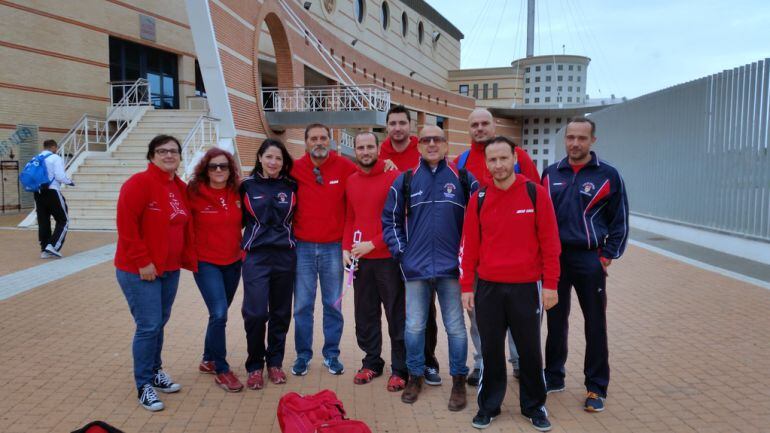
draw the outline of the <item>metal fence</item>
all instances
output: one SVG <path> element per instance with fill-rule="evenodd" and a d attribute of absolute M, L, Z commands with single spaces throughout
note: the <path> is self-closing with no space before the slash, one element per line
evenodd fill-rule
<path fill-rule="evenodd" d="M 770 121 L 770 58 L 754 63 L 662 90 L 601 111 L 590 116 L 597 122 L 597 152 L 618 167 L 624 177 L 633 213 L 658 219 L 770 242 L 770 158 L 768 154 L 768 125 Z"/>

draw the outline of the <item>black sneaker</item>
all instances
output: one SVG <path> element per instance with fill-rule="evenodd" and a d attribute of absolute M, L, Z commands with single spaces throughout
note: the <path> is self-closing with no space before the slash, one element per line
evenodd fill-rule
<path fill-rule="evenodd" d="M 177 392 L 181 389 L 181 385 L 173 382 L 169 376 L 162 370 L 158 370 L 155 375 L 152 382 L 152 386 L 158 391 L 166 393 L 173 393 Z"/>
<path fill-rule="evenodd" d="M 164 409 L 164 404 L 159 398 L 152 385 L 148 384 L 144 384 L 138 391 L 138 397 L 140 405 L 146 409 L 153 412 L 159 411 Z"/>
<path fill-rule="evenodd" d="M 532 417 L 527 417 L 530 421 L 535 429 L 542 432 L 546 432 L 551 430 L 552 426 L 550 422 L 545 414 L 542 413 Z"/>
<path fill-rule="evenodd" d="M 559 385 L 551 384 L 546 382 L 546 393 L 548 394 L 558 392 L 562 392 L 566 389 L 564 384 Z"/>
<path fill-rule="evenodd" d="M 468 375 L 467 380 L 467 384 L 474 387 L 478 386 L 480 382 L 480 378 L 481 374 L 480 369 L 475 369 Z"/>
<path fill-rule="evenodd" d="M 432 367 L 425 367 L 424 374 L 424 382 L 428 385 L 437 386 L 442 384 L 442 380 L 437 369 Z"/>
<path fill-rule="evenodd" d="M 479 429 L 484 429 L 488 427 L 495 418 L 491 416 L 478 414 L 472 419 L 472 427 Z"/>
<path fill-rule="evenodd" d="M 604 399 L 596 393 L 592 392 L 587 392 L 587 396 L 585 401 L 584 408 L 587 412 L 602 412 L 604 409 Z"/>

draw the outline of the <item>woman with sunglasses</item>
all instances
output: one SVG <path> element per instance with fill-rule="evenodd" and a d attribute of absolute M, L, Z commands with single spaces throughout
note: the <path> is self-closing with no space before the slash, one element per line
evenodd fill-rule
<path fill-rule="evenodd" d="M 161 353 L 164 339 L 164 328 L 170 317 L 171 310 L 177 291 L 181 267 L 196 272 L 197 262 L 193 245 L 193 233 L 185 183 L 175 175 L 181 161 L 181 145 L 175 137 L 160 134 L 150 141 L 147 158 L 150 162 L 147 169 L 130 177 L 121 187 L 117 207 L 117 222 L 118 242 L 114 261 L 117 280 L 126 298 L 136 325 L 132 349 L 134 374 L 140 405 L 151 411 L 163 410 L 164 405 L 155 392 L 173 393 L 179 391 L 181 386 L 173 381 L 162 369 Z"/>
<path fill-rule="evenodd" d="M 268 379 L 275 384 L 286 383 L 286 375 L 282 369 L 286 336 L 291 318 L 292 297 L 296 272 L 296 246 L 292 223 L 292 218 L 296 208 L 296 182 L 289 176 L 293 163 L 290 155 L 283 143 L 277 140 L 266 139 L 257 152 L 255 167 L 251 175 L 241 185 L 241 193 L 245 226 L 242 247 L 246 254 L 243 266 L 244 298 L 242 310 L 247 337 L 248 357 L 246 363 L 248 373 L 247 388 L 258 390 L 264 388 L 264 369 L 266 363 Z M 265 340 L 267 324 L 267 345 Z"/>
<path fill-rule="evenodd" d="M 215 374 L 214 382 L 229 393 L 243 390 L 243 385 L 231 370 L 226 360 L 226 337 L 225 333 L 228 309 L 232 302 L 240 279 L 241 269 L 241 203 L 238 191 L 240 175 L 235 159 L 229 152 L 219 148 L 212 148 L 205 153 L 196 167 L 188 188 L 195 235 L 195 244 L 199 270 L 193 275 L 208 310 L 209 317 L 202 360 L 199 366 L 199 372 Z"/>

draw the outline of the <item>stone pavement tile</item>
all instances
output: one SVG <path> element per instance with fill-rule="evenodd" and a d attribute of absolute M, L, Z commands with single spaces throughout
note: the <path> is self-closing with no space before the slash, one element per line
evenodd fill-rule
<path fill-rule="evenodd" d="M 42 264 L 51 259 L 40 259 L 40 249 L 37 238 L 37 230 L 23 229 L 0 229 L 0 275 L 3 275 Z M 62 253 L 66 256 L 72 255 L 117 241 L 116 232 L 106 231 L 102 232 L 96 231 L 68 231 Z"/>
<path fill-rule="evenodd" d="M 398 394 L 385 391 L 386 376 L 366 385 L 353 385 L 352 378 L 362 356 L 355 343 L 352 320 L 347 320 L 341 348 L 346 374 L 332 377 L 322 366 L 319 353 L 323 338 L 317 325 L 310 375 L 299 378 L 290 375 L 286 385 L 277 386 L 267 383 L 264 390 L 230 394 L 213 385 L 213 376 L 197 373 L 206 322 L 206 309 L 189 273 L 183 273 L 179 292 L 166 333 L 164 367 L 184 388 L 177 394 L 161 396 L 168 409 L 153 415 L 138 406 L 132 382 L 130 349 L 133 324 L 109 262 L 0 302 L 0 345 L 4 353 L 4 367 L 0 372 L 0 432 L 43 431 L 70 431 L 94 419 L 104 419 L 127 432 L 279 432 L 275 416 L 279 397 L 287 392 L 313 393 L 323 388 L 334 389 L 343 401 L 350 416 L 366 421 L 375 432 L 471 432 L 470 420 L 475 413 L 474 388 L 469 388 L 469 407 L 455 414 L 446 410 L 451 380 L 447 372 L 447 345 L 441 333 L 438 351 L 445 385 L 426 388 L 415 405 L 401 404 Z M 565 393 L 550 394 L 547 404 L 556 432 L 604 431 L 617 432 L 658 431 L 764 431 L 770 423 L 770 321 L 770 292 L 678 263 L 631 246 L 625 258 L 612 265 L 608 287 L 608 318 L 612 375 L 606 411 L 600 415 L 583 412 L 582 360 L 585 352 L 582 317 L 574 295 Z M 240 313 L 241 292 L 231 308 L 228 329 L 228 358 L 235 373 L 245 382 L 245 341 Z M 518 382 L 510 379 L 502 413 L 486 431 L 525 432 L 534 430 L 518 410 Z M 284 368 L 288 371 L 293 360 L 293 325 L 289 332 Z M 345 317 L 352 318 L 352 297 L 344 298 Z M 750 398 L 736 398 L 736 390 L 742 390 Z M 322 319 L 320 305 L 316 312 L 316 326 Z M 382 352 L 390 351 L 386 340 Z"/>

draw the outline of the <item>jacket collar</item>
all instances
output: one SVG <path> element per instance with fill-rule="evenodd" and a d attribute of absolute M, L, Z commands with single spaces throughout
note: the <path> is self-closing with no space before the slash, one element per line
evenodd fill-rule
<path fill-rule="evenodd" d="M 147 171 L 155 178 L 162 182 L 167 183 L 173 181 L 177 181 L 178 177 L 175 172 L 173 179 L 169 179 L 168 173 L 160 169 L 158 166 L 151 162 L 149 162 Z"/>
<path fill-rule="evenodd" d="M 591 158 L 590 161 L 585 164 L 585 166 L 597 166 L 597 167 L 601 165 L 598 157 L 594 151 L 590 151 Z M 564 157 L 559 163 L 557 167 L 558 170 L 571 170 L 571 167 L 568 161 L 568 157 Z"/>
<path fill-rule="evenodd" d="M 361 176 L 368 177 L 372 177 L 384 173 L 385 169 L 384 161 L 382 159 L 378 159 L 374 165 L 368 173 L 364 171 L 359 167 L 359 172 Z"/>
<path fill-rule="evenodd" d="M 384 140 L 381 145 L 382 149 L 381 150 L 387 153 L 403 153 L 408 151 L 413 148 L 416 148 L 418 144 L 418 137 L 410 134 L 409 139 L 409 143 L 407 147 L 401 152 L 397 152 L 393 147 L 391 140 L 389 137 Z"/>
<path fill-rule="evenodd" d="M 418 168 L 421 167 L 430 172 L 432 171 L 432 170 L 428 163 L 421 156 Z M 437 173 L 447 166 L 447 161 L 445 157 L 444 159 L 440 160 L 436 168 L 435 172 Z"/>

